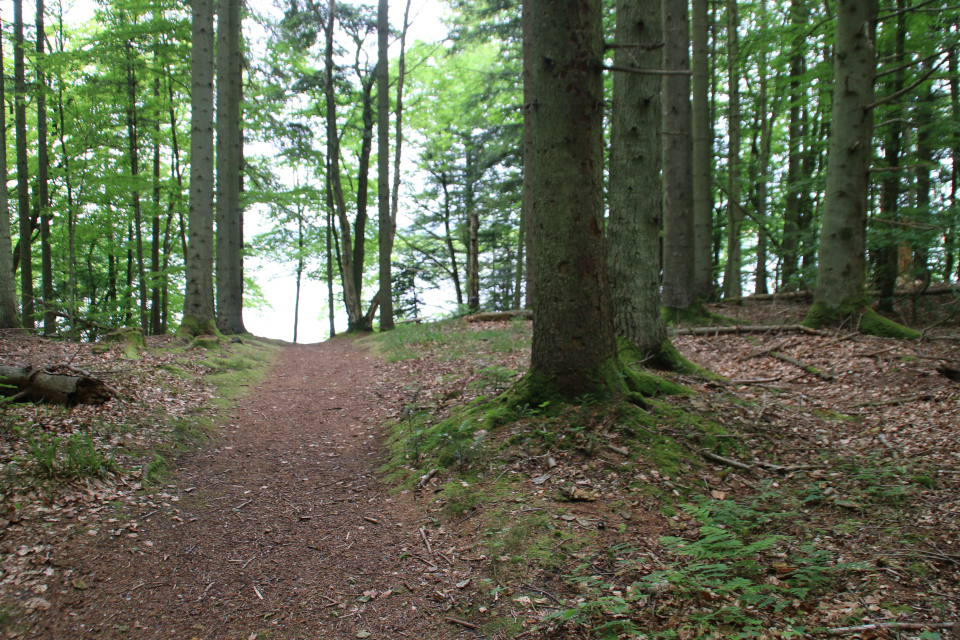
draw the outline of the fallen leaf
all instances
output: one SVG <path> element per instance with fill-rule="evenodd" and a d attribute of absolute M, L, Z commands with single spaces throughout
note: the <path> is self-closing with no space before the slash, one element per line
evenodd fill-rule
<path fill-rule="evenodd" d="M 73 587 L 78 590 L 84 590 L 88 589 L 88 585 L 80 578 L 76 578 L 71 581 Z"/>
<path fill-rule="evenodd" d="M 711 495 L 714 499 L 719 500 L 724 500 L 727 494 L 723 491 L 717 490 L 711 490 Z"/>
<path fill-rule="evenodd" d="M 548 473 L 532 479 L 532 482 L 536 485 L 541 485 L 551 478 L 552 474 Z"/>

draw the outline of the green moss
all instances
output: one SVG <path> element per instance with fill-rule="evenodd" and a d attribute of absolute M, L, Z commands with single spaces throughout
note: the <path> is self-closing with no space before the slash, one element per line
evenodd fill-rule
<path fill-rule="evenodd" d="M 145 348 L 146 344 L 144 334 L 141 328 L 122 327 L 110 332 L 104 336 L 104 341 L 121 347 L 122 353 L 121 358 L 129 360 L 140 360 L 139 349 Z"/>
<path fill-rule="evenodd" d="M 204 335 L 210 335 L 217 336 L 222 338 L 223 336 L 216 326 L 215 319 L 210 319 L 202 323 L 196 318 L 185 314 L 175 335 L 179 338 L 189 340 L 197 336 Z"/>
<path fill-rule="evenodd" d="M 724 326 L 735 325 L 739 323 L 736 319 L 712 311 L 706 307 L 698 300 L 685 309 L 681 309 L 669 307 L 661 307 L 661 316 L 668 325 L 707 326 L 719 325 Z"/>
<path fill-rule="evenodd" d="M 881 316 L 867 305 L 866 299 L 862 296 L 852 296 L 845 299 L 835 308 L 831 308 L 821 302 L 814 302 L 802 324 L 812 328 L 818 329 L 840 323 L 849 318 L 854 317 L 855 321 L 851 326 L 866 334 L 901 339 L 918 339 L 922 334 Z"/>
<path fill-rule="evenodd" d="M 191 341 L 188 348 L 215 349 L 220 348 L 220 338 L 214 335 L 196 335 Z"/>

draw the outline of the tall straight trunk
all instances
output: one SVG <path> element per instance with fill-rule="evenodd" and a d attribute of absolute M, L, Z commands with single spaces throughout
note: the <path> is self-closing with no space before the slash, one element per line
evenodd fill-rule
<path fill-rule="evenodd" d="M 613 98 L 609 168 L 610 194 L 610 209 L 608 225 L 608 263 L 614 327 L 617 336 L 625 339 L 645 354 L 658 353 L 666 336 L 666 329 L 660 313 L 660 231 L 663 213 L 663 186 L 660 175 L 663 158 L 661 154 L 661 138 L 663 115 L 661 97 L 662 80 L 660 75 L 615 72 L 613 78 Z M 661 42 L 664 37 L 661 0 L 618 0 L 615 42 L 624 44 Z M 644 69 L 660 69 L 664 54 L 658 49 L 647 52 L 618 47 L 614 55 L 614 66 Z"/>
<path fill-rule="evenodd" d="M 874 0 L 838 0 L 834 62 L 835 76 L 828 167 L 814 304 L 807 319 L 816 322 L 818 316 L 837 313 L 849 304 L 858 304 L 863 291 L 866 208 L 868 198 L 873 118 L 874 81 L 876 62 L 874 47 L 878 3 Z"/>
<path fill-rule="evenodd" d="M 478 152 L 472 137 L 468 134 L 465 140 L 465 202 L 468 230 L 467 299 L 468 309 L 475 310 L 480 308 L 479 263 L 479 211 L 476 205 L 476 192 Z"/>
<path fill-rule="evenodd" d="M 216 276 L 217 327 L 224 333 L 240 334 L 245 332 L 242 315 L 243 301 L 243 218 L 240 200 L 242 152 L 242 129 L 241 0 L 219 0 L 218 11 L 217 84 L 217 195 L 216 210 L 217 232 L 216 255 Z"/>
<path fill-rule="evenodd" d="M 532 189 L 532 169 L 526 162 L 533 157 L 532 112 L 533 106 L 532 79 L 532 48 L 530 38 L 533 30 L 531 4 L 535 0 L 521 0 L 522 48 L 523 113 L 523 159 L 522 206 L 523 212 L 522 217 L 526 226 L 525 233 L 526 250 L 525 267 L 525 288 L 524 307 L 530 309 L 533 305 L 535 273 L 533 242 L 534 234 L 534 221 L 532 211 L 533 196 Z"/>
<path fill-rule="evenodd" d="M 769 171 L 771 152 L 772 126 L 777 117 L 778 99 L 772 109 L 769 103 L 768 90 L 769 81 L 768 72 L 767 50 L 763 49 L 758 64 L 759 87 L 757 129 L 754 146 L 754 179 L 750 181 L 755 185 L 754 192 L 754 207 L 758 228 L 758 235 L 756 255 L 757 261 L 755 275 L 755 294 L 768 294 L 767 249 L 768 238 L 767 231 L 767 218 Z M 760 8 L 761 31 L 767 28 L 767 16 L 765 8 Z"/>
<path fill-rule="evenodd" d="M 697 300 L 695 261 L 689 258 L 696 253 L 693 187 L 691 87 L 689 75 L 684 74 L 690 70 L 690 30 L 687 0 L 663 0 L 663 68 L 680 73 L 664 76 L 663 81 L 663 273 L 662 306 L 674 309 L 686 309 Z"/>
<path fill-rule="evenodd" d="M 213 275 L 213 202 L 214 188 L 213 105 L 214 45 L 213 0 L 192 0 L 192 50 L 191 79 L 192 87 L 189 239 L 186 266 L 186 283 L 182 329 L 191 332 L 208 330 L 215 321 Z"/>
<path fill-rule="evenodd" d="M 391 264 L 393 244 L 393 225 L 390 206 L 389 169 L 389 75 L 388 39 L 389 35 L 388 0 L 380 0 L 378 10 L 378 182 L 379 228 L 379 263 L 380 327 L 381 331 L 392 330 L 394 326 Z"/>
<path fill-rule="evenodd" d="M 129 103 L 126 112 L 126 122 L 128 137 L 129 166 L 132 179 L 131 201 L 134 214 L 139 311 L 139 325 L 145 332 L 149 330 L 148 302 L 142 228 L 142 212 L 139 188 L 139 140 L 137 104 L 137 82 L 135 70 L 133 66 L 132 47 L 131 42 L 126 42 L 127 60 L 127 91 Z"/>
<path fill-rule="evenodd" d="M 884 143 L 885 167 L 886 171 L 881 174 L 880 185 L 880 215 L 882 219 L 894 221 L 899 217 L 899 203 L 903 174 L 899 171 L 903 138 L 903 108 L 896 102 L 888 112 L 891 116 Z M 874 282 L 879 292 L 879 309 L 889 313 L 894 311 L 894 294 L 898 273 L 897 242 L 891 229 L 878 229 L 878 238 L 870 252 L 873 262 Z M 897 0 L 896 6 L 898 11 L 893 65 L 898 66 L 903 63 L 905 54 L 906 32 L 905 0 Z M 894 73 L 886 88 L 890 94 L 904 89 L 905 73 L 901 70 Z"/>
<path fill-rule="evenodd" d="M 44 334 L 49 336 L 55 334 L 57 315 L 52 306 L 54 302 L 53 273 L 51 243 L 51 227 L 52 217 L 50 211 L 49 182 L 48 125 L 46 103 L 46 80 L 44 71 L 45 57 L 45 33 L 44 4 L 43 0 L 36 0 L 36 43 L 37 61 L 36 65 L 37 145 L 37 180 L 38 210 L 41 226 L 41 287 L 44 306 L 43 314 Z"/>
<path fill-rule="evenodd" d="M 709 90 L 710 85 L 709 0 L 692 0 L 691 30 L 692 48 L 692 148 L 694 239 L 693 259 L 696 294 L 705 300 L 713 295 L 713 276 L 711 255 L 713 202 L 712 186 L 713 124 L 710 111 Z"/>
<path fill-rule="evenodd" d="M 172 82 L 168 82 L 169 111 L 171 144 L 171 168 L 177 182 L 177 190 L 171 194 L 168 206 L 168 212 L 173 210 L 182 198 L 183 186 L 183 177 L 180 160 L 180 150 L 178 142 L 177 125 L 174 90 Z M 189 253 L 182 210 L 178 209 L 178 235 L 181 242 L 182 254 L 186 265 Z M 168 78 L 172 75 L 168 67 Z"/>
<path fill-rule="evenodd" d="M 330 0 L 328 6 L 328 19 L 326 30 L 325 71 L 327 151 L 328 161 L 328 170 L 334 206 L 340 229 L 341 249 L 338 253 L 341 269 L 344 302 L 348 317 L 348 332 L 362 329 L 363 319 L 358 290 L 356 289 L 352 275 L 353 271 L 351 250 L 352 240 L 351 228 L 347 216 L 340 172 L 339 145 L 336 117 L 336 99 L 333 75 L 334 22 L 336 10 L 336 0 Z"/>
<path fill-rule="evenodd" d="M 335 232 L 333 224 L 333 211 L 334 209 L 332 191 L 332 185 L 330 177 L 330 166 L 328 157 L 326 165 L 326 200 L 328 212 L 326 223 L 326 255 L 327 259 L 326 272 L 329 326 L 329 338 L 333 338 L 336 334 L 335 327 L 335 314 L 333 278 L 333 264 L 334 246 L 333 237 Z"/>
<path fill-rule="evenodd" d="M 918 167 L 916 173 L 916 216 L 914 220 L 923 225 L 929 225 L 931 221 L 931 167 L 934 162 L 934 150 L 931 139 L 931 128 L 934 124 L 932 105 L 934 98 L 931 81 L 923 82 L 916 110 L 917 141 L 916 148 Z M 910 277 L 928 283 L 930 278 L 929 259 L 929 249 L 933 239 L 927 234 L 923 234 L 914 246 L 913 267 Z M 921 64 L 921 73 L 929 73 L 933 63 L 932 59 Z"/>
<path fill-rule="evenodd" d="M 515 278 L 512 305 L 513 309 L 520 309 L 523 285 L 523 269 L 525 252 L 526 226 L 525 215 L 526 211 L 521 207 L 520 217 L 518 231 L 517 258 L 515 268 Z"/>
<path fill-rule="evenodd" d="M 574 397 L 596 388 L 602 368 L 617 354 L 612 320 L 603 217 L 603 83 L 601 73 L 603 42 L 600 0 L 531 0 L 531 50 L 533 154 L 526 166 L 532 170 L 535 262 L 538 266 L 534 297 L 534 328 L 530 369 L 531 377 L 549 380 L 565 397 Z"/>
<path fill-rule="evenodd" d="M 29 176 L 27 150 L 26 127 L 26 93 L 22 7 L 23 0 L 14 0 L 14 43 L 15 117 L 18 191 L 19 241 L 19 250 L 21 281 L 21 301 L 22 323 L 25 329 L 35 329 L 32 254 L 32 244 L 31 240 L 33 225 L 30 210 Z"/>
<path fill-rule="evenodd" d="M 369 198 L 369 172 L 372 150 L 373 128 L 373 98 L 372 93 L 373 85 L 377 78 L 377 73 L 376 69 L 365 78 L 361 78 L 361 86 L 362 140 L 357 173 L 357 180 L 356 203 L 357 212 L 354 223 L 352 265 L 352 275 L 355 289 L 358 293 L 362 291 L 366 243 L 366 226 L 368 219 L 367 209 Z M 359 62 L 355 68 L 358 76 L 362 76 Z"/>
<path fill-rule="evenodd" d="M 450 272 L 453 280 L 458 307 L 463 306 L 463 295 L 458 262 L 451 232 L 451 212 L 449 188 L 449 181 L 446 172 L 441 172 L 441 186 L 444 194 L 443 207 L 444 238 L 451 264 L 451 268 Z"/>
<path fill-rule="evenodd" d="M 955 256 L 957 239 L 958 209 L 960 209 L 960 167 L 960 81 L 958 81 L 958 70 L 956 50 L 952 49 L 949 53 L 949 77 L 952 130 L 952 135 L 950 149 L 951 161 L 950 201 L 953 212 L 948 221 L 944 239 L 945 255 L 943 274 L 943 279 L 949 282 L 954 276 Z M 960 274 L 956 275 L 960 280 Z"/>
<path fill-rule="evenodd" d="M 20 326 L 17 314 L 16 290 L 14 272 L 12 268 L 13 258 L 7 185 L 6 109 L 4 82 L 0 82 L 0 176 L 2 180 L 0 184 L 0 329 L 16 328 Z M 4 69 L 2 46 L 2 32 L 0 32 L 0 78 L 4 77 Z"/>
<path fill-rule="evenodd" d="M 161 261 L 160 257 L 161 249 L 161 156 L 160 141 L 162 112 L 160 108 L 161 81 L 159 75 L 155 78 L 153 95 L 158 107 L 155 114 L 153 146 L 153 196 L 150 279 L 151 292 L 150 315 L 150 332 L 154 335 L 161 335 Z M 158 56 L 159 44 L 155 41 L 155 60 Z"/>
<path fill-rule="evenodd" d="M 739 84 L 740 80 L 739 38 L 738 34 L 739 18 L 737 0 L 727 0 L 727 44 L 728 82 L 728 116 L 727 120 L 729 145 L 728 149 L 727 218 L 727 260 L 724 275 L 724 293 L 726 298 L 739 298 L 742 294 L 741 276 L 742 260 L 741 232 L 744 217 L 740 201 L 741 191 L 741 134 Z"/>
<path fill-rule="evenodd" d="M 781 290 L 787 291 L 796 289 L 796 276 L 799 254 L 800 207 L 801 189 L 801 148 L 802 134 L 801 105 L 806 96 L 801 87 L 801 77 L 804 72 L 804 56 L 806 40 L 802 31 L 807 28 L 807 14 L 804 0 L 792 0 L 790 7 L 791 23 L 796 34 L 793 40 L 790 62 L 788 146 L 788 163 L 785 188 L 786 196 L 784 212 L 782 252 L 781 261 Z"/>
<path fill-rule="evenodd" d="M 129 327 L 133 320 L 133 307 L 131 303 L 131 299 L 133 295 L 133 288 L 135 264 L 133 247 L 134 245 L 134 224 L 128 222 L 127 239 L 126 245 L 127 249 L 126 256 L 127 260 L 126 269 L 126 284 L 124 294 L 123 306 L 125 311 L 124 316 L 124 324 Z"/>
<path fill-rule="evenodd" d="M 66 305 L 69 319 L 71 337 L 76 340 L 80 340 L 77 318 L 78 314 L 77 295 L 76 260 L 76 211 L 74 197 L 74 191 L 70 168 L 70 159 L 66 145 L 63 78 L 59 77 L 58 90 L 57 110 L 59 117 L 59 136 L 63 168 L 64 182 L 66 190 L 68 248 L 68 300 Z M 59 52 L 63 55 L 65 42 L 64 33 L 62 5 L 59 17 Z"/>
<path fill-rule="evenodd" d="M 296 274 L 296 285 L 295 304 L 293 324 L 293 343 L 297 343 L 298 328 L 299 308 L 302 275 L 304 267 L 304 242 L 302 206 L 298 205 L 297 217 L 298 229 L 298 260 Z"/>

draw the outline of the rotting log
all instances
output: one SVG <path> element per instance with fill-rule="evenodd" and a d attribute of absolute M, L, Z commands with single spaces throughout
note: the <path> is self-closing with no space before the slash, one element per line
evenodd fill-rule
<path fill-rule="evenodd" d="M 813 291 L 798 291 L 767 294 L 758 294 L 734 298 L 727 298 L 722 301 L 731 303 L 740 302 L 765 302 L 797 300 L 808 300 L 813 298 Z M 902 288 L 896 289 L 893 296 L 902 297 L 912 297 L 926 295 L 960 294 L 960 286 L 956 283 L 938 283 L 926 287 Z M 875 291 L 867 291 L 868 295 L 875 296 L 880 294 Z"/>
<path fill-rule="evenodd" d="M 942 375 L 956 382 L 960 382 L 960 366 L 944 363 L 937 367 L 937 371 Z"/>
<path fill-rule="evenodd" d="M 830 336 L 835 334 L 827 331 L 814 329 L 798 324 L 791 324 L 787 325 L 754 325 L 699 327 L 674 330 L 672 335 L 706 335 L 753 333 L 776 333 L 788 331 L 806 333 L 811 335 Z"/>
<path fill-rule="evenodd" d="M 532 310 L 526 309 L 501 312 L 483 312 L 464 317 L 466 322 L 472 322 L 507 321 L 516 318 L 533 319 Z"/>
<path fill-rule="evenodd" d="M 114 397 L 114 393 L 104 382 L 87 375 L 75 375 L 51 373 L 42 369 L 37 369 L 29 366 L 25 367 L 0 366 L 0 395 L 11 397 L 13 401 L 21 401 L 42 402 L 72 406 L 79 404 L 96 405 L 102 404 Z"/>

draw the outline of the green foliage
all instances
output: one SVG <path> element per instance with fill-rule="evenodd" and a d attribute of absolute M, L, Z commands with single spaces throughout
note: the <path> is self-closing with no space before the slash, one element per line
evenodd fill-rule
<path fill-rule="evenodd" d="M 66 438 L 57 437 L 44 434 L 38 437 L 27 436 L 29 459 L 37 468 L 41 476 L 51 479 L 69 479 L 95 477 L 102 477 L 109 473 L 117 473 L 119 469 L 112 455 L 108 457 L 97 450 L 90 436 L 78 433 Z"/>

